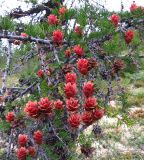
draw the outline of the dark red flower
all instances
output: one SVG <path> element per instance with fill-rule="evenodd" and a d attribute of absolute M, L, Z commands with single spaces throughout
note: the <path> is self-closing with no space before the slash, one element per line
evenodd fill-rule
<path fill-rule="evenodd" d="M 57 29 L 59 30 L 53 31 L 53 41 L 57 43 L 62 43 L 64 38 L 64 36 L 63 32 L 60 31 L 62 30 Z"/>
<path fill-rule="evenodd" d="M 96 107 L 97 103 L 97 99 L 94 97 L 90 97 L 88 98 L 87 98 L 85 103 L 84 106 L 85 110 L 89 110 L 87 111 L 92 110 Z"/>
<path fill-rule="evenodd" d="M 79 106 L 80 106 L 78 100 L 74 99 L 75 98 L 71 98 L 66 101 L 66 106 L 68 111 L 74 111 L 78 110 Z"/>
<path fill-rule="evenodd" d="M 130 10 L 132 12 L 138 9 L 138 7 L 134 1 L 131 5 Z"/>
<path fill-rule="evenodd" d="M 75 82 L 74 84 L 68 83 L 66 83 L 64 89 L 65 93 L 67 98 L 74 97 L 76 96 L 77 92 L 77 88 Z"/>
<path fill-rule="evenodd" d="M 75 114 L 71 115 L 68 119 L 68 123 L 69 123 L 71 127 L 76 128 L 78 128 L 80 124 L 81 118 L 79 114 Z"/>
<path fill-rule="evenodd" d="M 14 40 L 13 44 L 16 45 L 20 45 L 22 42 L 19 40 Z"/>
<path fill-rule="evenodd" d="M 22 147 L 26 146 L 26 144 L 28 140 L 28 136 L 24 134 L 19 134 L 18 139 L 18 144 L 21 148 Z"/>
<path fill-rule="evenodd" d="M 25 33 L 21 33 L 21 35 L 20 36 L 24 38 L 27 38 L 29 36 Z"/>
<path fill-rule="evenodd" d="M 17 156 L 18 160 L 26 160 L 26 157 L 28 153 L 28 150 L 24 147 L 22 147 L 18 149 L 17 152 Z"/>
<path fill-rule="evenodd" d="M 66 13 L 67 9 L 64 7 L 63 7 L 59 9 L 59 13 L 60 15 L 64 15 Z"/>
<path fill-rule="evenodd" d="M 104 114 L 104 110 L 102 109 L 97 109 L 93 112 L 93 116 L 95 120 L 98 120 L 102 118 Z"/>
<path fill-rule="evenodd" d="M 134 31 L 132 30 L 128 30 L 125 34 L 125 40 L 127 44 L 131 43 L 134 37 Z"/>
<path fill-rule="evenodd" d="M 68 49 L 65 51 L 65 55 L 67 58 L 71 56 L 71 51 L 72 50 Z"/>
<path fill-rule="evenodd" d="M 74 45 L 73 51 L 79 56 L 83 56 L 84 54 L 84 50 L 83 49 L 80 45 L 76 45 L 75 47 Z"/>
<path fill-rule="evenodd" d="M 53 108 L 53 104 L 52 106 L 53 102 L 51 101 L 46 97 L 47 98 L 41 98 L 39 102 L 38 103 L 39 106 L 38 107 L 40 110 L 45 112 L 48 113 L 52 112 Z"/>
<path fill-rule="evenodd" d="M 70 83 L 69 82 L 73 84 L 74 83 L 76 83 L 77 79 L 77 75 L 73 72 L 69 72 L 71 73 L 68 73 L 65 75 L 66 83 Z"/>
<path fill-rule="evenodd" d="M 38 145 L 42 144 L 43 138 L 42 132 L 39 130 L 34 132 L 34 137 L 33 135 L 35 142 L 35 143 L 40 144 Z"/>
<path fill-rule="evenodd" d="M 84 33 L 82 33 L 82 28 L 81 30 L 80 26 L 76 26 L 74 30 L 75 33 L 80 36 Z"/>
<path fill-rule="evenodd" d="M 8 112 L 6 116 L 6 121 L 12 123 L 10 122 L 14 121 L 15 117 L 14 112 Z"/>
<path fill-rule="evenodd" d="M 92 113 L 87 111 L 83 112 L 82 116 L 82 120 L 84 124 L 88 125 L 92 124 L 93 120 Z"/>
<path fill-rule="evenodd" d="M 80 61 L 77 62 L 77 66 L 78 68 L 80 73 L 84 75 L 86 75 L 88 72 L 88 65 L 89 63 L 87 59 L 82 58 L 78 60 Z"/>
<path fill-rule="evenodd" d="M 120 22 L 120 18 L 119 15 L 115 14 L 114 13 L 111 17 L 111 21 L 115 27 L 117 27 L 119 22 Z"/>
<path fill-rule="evenodd" d="M 57 15 L 56 17 L 54 14 L 50 14 L 48 17 L 48 23 L 51 25 L 57 25 L 58 23 Z"/>
<path fill-rule="evenodd" d="M 34 158 L 36 155 L 36 151 L 35 147 L 30 146 L 28 152 L 30 156 Z"/>
<path fill-rule="evenodd" d="M 91 81 L 87 81 L 89 82 L 84 83 L 83 88 L 83 92 L 86 97 L 92 96 L 94 91 L 94 85 Z"/>
<path fill-rule="evenodd" d="M 37 118 L 39 115 L 38 103 L 36 102 L 29 101 L 26 105 L 24 109 L 24 111 L 28 116 L 33 118 Z"/>
<path fill-rule="evenodd" d="M 42 78 L 43 76 L 44 78 L 44 71 L 40 69 L 40 71 L 39 69 L 37 73 L 38 77 Z"/>
<path fill-rule="evenodd" d="M 60 100 L 58 100 L 54 102 L 54 105 L 55 109 L 59 110 L 63 110 L 64 109 L 63 102 Z"/>

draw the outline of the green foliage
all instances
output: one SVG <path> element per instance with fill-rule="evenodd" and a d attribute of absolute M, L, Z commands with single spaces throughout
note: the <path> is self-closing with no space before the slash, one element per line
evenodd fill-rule
<path fill-rule="evenodd" d="M 101 35 L 105 35 L 114 31 L 114 28 L 111 23 L 107 18 L 102 18 L 104 19 L 99 19 L 97 22 L 98 25 L 100 30 Z"/>
<path fill-rule="evenodd" d="M 51 160 L 55 160 L 58 159 L 58 155 L 55 154 L 52 150 L 53 148 L 45 144 L 42 144 L 43 149 L 47 152 L 46 153 L 48 156 L 49 158 L 50 156 Z"/>
<path fill-rule="evenodd" d="M 65 141 L 69 141 L 71 137 L 70 136 L 70 135 L 67 131 L 63 129 L 63 131 L 62 129 L 59 133 L 59 136 Z"/>
<path fill-rule="evenodd" d="M 55 69 L 59 69 L 63 66 L 63 62 L 59 62 L 61 63 L 56 63 L 52 64 L 53 68 Z"/>
<path fill-rule="evenodd" d="M 126 17 L 132 18 L 131 17 L 131 12 L 126 11 L 124 12 L 120 12 L 118 13 L 121 18 L 122 19 L 126 19 Z"/>
<path fill-rule="evenodd" d="M 76 10 L 74 9 L 69 9 L 68 12 L 66 12 L 65 18 L 67 21 L 75 16 L 76 12 Z"/>
<path fill-rule="evenodd" d="M 144 93 L 139 93 L 136 95 L 129 95 L 128 100 L 128 104 L 132 106 L 140 106 L 144 104 L 144 99 L 143 101 Z"/>
<path fill-rule="evenodd" d="M 46 81 L 43 79 L 41 82 L 40 86 L 42 91 L 44 91 L 40 94 L 43 94 L 40 96 L 44 97 L 47 97 L 49 92 L 50 92 L 54 89 L 53 86 L 49 87 Z"/>
<path fill-rule="evenodd" d="M 39 2 L 36 0 L 25 0 L 24 2 L 29 3 L 33 3 L 31 4 L 35 5 Z"/>
<path fill-rule="evenodd" d="M 132 126 L 135 124 L 135 120 L 131 118 L 130 118 L 125 114 L 121 115 L 123 116 L 123 121 L 126 125 L 127 123 L 127 126 L 131 127 Z"/>
<path fill-rule="evenodd" d="M 10 123 L 7 122 L 3 120 L 4 121 L 0 121 L 0 131 L 4 131 L 5 132 L 9 130 L 10 128 Z"/>
<path fill-rule="evenodd" d="M 32 160 L 32 159 L 29 155 L 28 157 L 27 155 L 26 160 Z"/>
<path fill-rule="evenodd" d="M 128 99 L 128 94 L 126 93 L 122 93 L 124 94 L 120 94 L 119 99 L 122 103 L 122 112 L 125 112 L 128 107 L 129 107 L 128 103 L 127 99 L 128 101 L 127 97 Z"/>
<path fill-rule="evenodd" d="M 21 48 L 15 48 L 14 52 L 15 54 L 14 54 L 14 60 L 16 59 L 18 61 L 18 58 L 20 58 L 26 54 L 27 54 L 28 51 L 30 51 L 32 47 L 32 45 L 30 43 L 22 44 Z M 14 62 L 15 62 L 15 61 Z"/>
<path fill-rule="evenodd" d="M 136 47 L 140 45 L 141 43 L 141 41 L 139 37 L 140 36 L 138 32 L 136 31 L 135 30 L 135 35 L 133 41 L 133 45 Z"/>
<path fill-rule="evenodd" d="M 30 36 L 42 38 L 45 38 L 45 32 L 44 28 L 42 24 L 38 24 L 32 25 L 34 24 L 29 24 L 25 26 L 25 30 L 28 35 Z"/>
<path fill-rule="evenodd" d="M 124 50 L 126 50 L 126 45 L 124 41 L 123 42 L 119 34 L 116 34 L 113 38 L 112 40 L 108 41 L 105 42 L 103 46 L 104 49 L 108 55 L 114 54 L 115 55 L 120 55 L 120 52 Z"/>
<path fill-rule="evenodd" d="M 139 7 L 139 8 L 132 12 L 133 15 L 137 17 L 142 16 L 143 16 L 143 9 Z"/>
<path fill-rule="evenodd" d="M 13 19 L 12 19 L 8 17 L 4 17 L 0 16 L 0 29 L 8 30 L 9 31 L 13 31 L 15 27 L 15 23 L 14 23 Z"/>
<path fill-rule="evenodd" d="M 6 59 L 5 52 L 3 50 L 2 45 L 3 45 L 1 41 L 0 43 L 0 49 L 1 47 L 0 52 L 0 68 L 2 69 L 5 67 L 5 63 Z"/>
<path fill-rule="evenodd" d="M 76 18 L 78 25 L 79 23 L 81 27 L 85 27 L 87 24 L 87 14 L 85 9 L 80 9 L 78 13 L 77 12 L 77 16 Z"/>
<path fill-rule="evenodd" d="M 131 74 L 135 73 L 137 69 L 135 65 L 134 66 L 133 62 L 131 58 L 128 57 L 130 56 L 125 56 L 125 62 L 126 68 L 125 66 L 124 72 L 127 72 Z"/>
<path fill-rule="evenodd" d="M 82 145 L 83 145 L 87 147 L 91 147 L 92 142 L 91 135 L 90 136 L 90 137 L 87 136 L 82 133 L 81 133 L 78 139 L 79 144 Z"/>

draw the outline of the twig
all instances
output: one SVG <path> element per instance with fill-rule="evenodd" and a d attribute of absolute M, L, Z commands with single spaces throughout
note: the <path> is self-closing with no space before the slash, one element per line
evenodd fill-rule
<path fill-rule="evenodd" d="M 63 138 L 60 138 L 55 129 L 51 121 L 49 119 L 49 124 L 54 134 L 58 139 L 64 146 L 66 149 L 68 154 L 70 154 L 70 153 L 69 149 L 67 145 L 62 139 Z"/>
<path fill-rule="evenodd" d="M 30 36 L 26 37 L 19 36 L 13 35 L 2 33 L 0 35 L 0 39 L 3 38 L 12 39 L 19 40 L 25 42 L 36 42 L 37 43 L 50 45 L 54 43 L 52 40 L 44 39 L 35 38 Z M 63 44 L 67 44 L 67 42 L 65 41 L 63 41 Z"/>

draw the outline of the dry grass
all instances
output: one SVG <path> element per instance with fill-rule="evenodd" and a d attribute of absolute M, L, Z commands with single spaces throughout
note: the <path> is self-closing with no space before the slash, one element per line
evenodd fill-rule
<path fill-rule="evenodd" d="M 18 83 L 18 78 L 14 75 L 12 76 L 9 77 L 9 75 L 7 79 L 7 84 L 8 86 L 6 87 L 10 87 Z M 2 85 L 2 77 L 0 77 L 0 89 Z"/>

